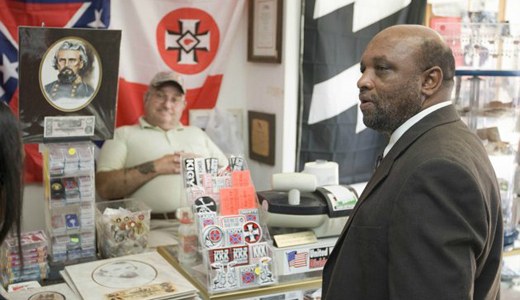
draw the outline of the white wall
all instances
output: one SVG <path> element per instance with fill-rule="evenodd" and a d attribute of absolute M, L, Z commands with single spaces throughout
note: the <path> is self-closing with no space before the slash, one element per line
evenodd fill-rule
<path fill-rule="evenodd" d="M 254 184 L 258 191 L 270 189 L 271 174 L 282 172 L 294 172 L 295 166 L 296 132 L 298 83 L 299 46 L 300 36 L 300 16 L 301 6 L 300 1 L 284 1 L 283 35 L 282 50 L 282 64 L 258 63 L 249 62 L 246 69 L 247 79 L 247 98 L 246 109 L 275 114 L 276 131 L 275 138 L 275 165 L 271 166 L 249 159 L 249 166 Z"/>
<path fill-rule="evenodd" d="M 284 1 L 283 35 L 282 50 L 282 64 L 247 62 L 247 12 L 241 20 L 234 45 L 229 55 L 229 62 L 226 70 L 217 104 L 218 108 L 227 109 L 242 108 L 242 128 L 245 153 L 255 186 L 258 191 L 270 189 L 271 174 L 281 172 L 293 172 L 295 168 L 297 107 L 300 34 L 300 19 L 301 5 L 300 1 Z M 248 125 L 247 110 L 276 114 L 275 165 L 271 166 L 248 158 Z"/>
<path fill-rule="evenodd" d="M 242 128 L 245 153 L 251 173 L 252 179 L 257 191 L 270 189 L 270 181 L 273 173 L 284 172 L 293 172 L 295 168 L 297 105 L 298 85 L 299 44 L 300 36 L 300 17 L 301 5 L 300 1 L 284 1 L 283 35 L 282 48 L 282 64 L 247 62 L 247 9 L 240 23 L 236 38 L 229 56 L 229 61 L 223 80 L 217 106 L 223 109 L 242 109 Z M 247 114 L 250 110 L 276 114 L 275 161 L 275 166 L 266 165 L 248 158 L 248 144 L 247 133 L 248 129 Z M 32 184 L 25 187 L 24 200 L 23 231 L 35 230 L 45 228 L 44 209 L 44 193 L 41 184 Z"/>
<path fill-rule="evenodd" d="M 45 207 L 44 202 L 44 193 L 43 188 L 41 184 L 30 184 L 25 186 L 24 193 L 24 197 L 22 221 L 22 231 L 29 231 L 41 229 L 45 229 L 45 224 L 44 211 Z"/>

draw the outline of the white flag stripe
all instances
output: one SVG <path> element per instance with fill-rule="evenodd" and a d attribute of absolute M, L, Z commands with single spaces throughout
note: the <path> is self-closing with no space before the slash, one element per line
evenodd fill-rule
<path fill-rule="evenodd" d="M 18 43 L 14 40 L 9 31 L 2 21 L 0 21 L 0 32 L 7 38 L 11 45 L 15 47 L 18 51 Z"/>
<path fill-rule="evenodd" d="M 316 19 L 324 16 L 336 10 L 353 3 L 356 0 L 316 0 L 313 14 L 313 18 Z"/>
<path fill-rule="evenodd" d="M 240 21 L 242 17 L 245 17 L 246 9 L 245 1 L 240 1 L 236 6 L 235 4 L 235 9 L 232 13 L 232 15 L 228 16 L 230 22 L 227 26 L 227 32 L 221 32 L 221 37 L 227 37 L 223 39 L 220 48 L 223 49 L 231 49 L 232 45 L 235 41 L 234 37 Z M 226 64 L 229 57 L 229 51 L 224 51 L 218 51 L 218 52 L 209 74 L 210 75 L 218 74 L 223 72 L 223 64 Z M 222 31 L 225 28 L 221 28 Z"/>
<path fill-rule="evenodd" d="M 363 114 L 361 110 L 359 105 L 357 105 L 357 120 L 355 132 L 357 134 L 366 129 L 367 128 L 364 123 L 363 120 Z"/>
<path fill-rule="evenodd" d="M 91 2 L 89 2 L 82 4 L 82 6 L 78 10 L 67 23 L 64 27 L 65 28 L 70 28 L 80 19 L 91 4 Z"/>
<path fill-rule="evenodd" d="M 319 83 L 314 86 L 309 115 L 308 124 L 314 124 L 335 116 L 357 104 L 359 100 L 358 95 L 357 82 L 360 76 L 360 67 L 358 63 L 326 81 Z M 364 129 L 362 125 L 357 125 L 359 126 Z"/>
<path fill-rule="evenodd" d="M 111 29 L 122 29 L 120 69 L 120 75 L 128 81 L 133 82 L 139 82 L 147 84 L 154 74 L 158 71 L 171 69 L 163 60 L 157 47 L 157 27 L 162 18 L 173 11 L 180 8 L 193 8 L 203 10 L 213 18 L 218 26 L 220 33 L 219 49 L 212 63 L 204 70 L 193 75 L 183 74 L 187 90 L 202 86 L 208 75 L 222 74 L 224 62 L 237 29 L 237 24 L 244 15 L 246 1 L 230 0 L 226 1 L 224 6 L 220 1 L 177 1 L 159 0 L 153 1 L 153 6 L 149 1 L 135 0 L 111 0 Z"/>
<path fill-rule="evenodd" d="M 411 0 L 387 0 L 383 1 L 377 0 L 357 0 L 354 5 L 353 28 L 353 32 L 356 32 L 381 20 L 395 13 L 409 5 L 411 2 Z"/>
<path fill-rule="evenodd" d="M 156 5 L 145 5 L 141 7 L 135 1 L 127 0 L 112 0 L 111 5 L 111 17 L 110 28 L 122 30 L 120 69 L 120 76 L 124 78 L 128 81 L 135 82 L 147 83 L 157 71 L 170 69 L 162 60 L 156 46 L 155 36 L 155 29 L 159 21 L 165 14 L 164 9 L 161 13 Z M 141 15 L 146 15 L 149 19 L 148 23 L 143 23 L 141 19 Z"/>

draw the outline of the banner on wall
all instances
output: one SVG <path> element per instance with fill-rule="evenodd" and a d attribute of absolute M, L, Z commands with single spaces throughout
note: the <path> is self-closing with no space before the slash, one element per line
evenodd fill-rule
<path fill-rule="evenodd" d="M 421 24 L 425 14 L 426 0 L 400 0 L 380 1 L 372 0 L 354 1 L 305 0 L 304 24 L 302 98 L 303 113 L 301 117 L 301 142 L 299 146 L 299 156 L 298 169 L 303 169 L 305 162 L 320 160 L 336 161 L 339 165 L 339 183 L 346 184 L 367 181 L 373 172 L 374 163 L 386 144 L 386 138 L 374 131 L 365 127 L 362 121 L 362 114 L 358 107 L 358 91 L 356 83 L 360 76 L 359 62 L 364 49 L 372 37 L 386 27 L 401 23 Z"/>
<path fill-rule="evenodd" d="M 36 26 L 76 28 L 119 29 L 122 33 L 120 53 L 116 127 L 135 123 L 143 111 L 143 96 L 149 82 L 157 71 L 173 70 L 183 75 L 186 88 L 187 107 L 181 121 L 186 124 L 188 120 L 188 110 L 192 108 L 213 108 L 217 100 L 226 64 L 226 57 L 229 53 L 240 18 L 245 15 L 245 6 L 248 1 L 230 0 L 225 2 L 208 0 L 191 1 L 187 0 L 172 1 L 164 0 L 145 1 L 133 0 L 0 0 L 0 100 L 8 102 L 13 109 L 18 112 L 18 83 L 19 79 L 18 60 L 19 43 L 17 34 L 18 26 Z M 26 145 L 26 182 L 41 181 L 42 160 L 36 144 Z"/>
<path fill-rule="evenodd" d="M 112 0 L 110 28 L 122 30 L 121 57 L 118 116 L 117 126 L 134 123 L 142 111 L 143 94 L 154 74 L 159 71 L 172 70 L 183 75 L 186 90 L 187 107 L 181 119 L 182 123 L 187 123 L 189 109 L 198 109 L 213 108 L 216 103 L 224 74 L 224 70 L 240 19 L 245 15 L 245 6 L 247 1 L 238 0 L 218 1 L 209 0 L 201 1 L 181 0 L 177 1 L 159 0 L 152 1 L 132 0 Z"/>

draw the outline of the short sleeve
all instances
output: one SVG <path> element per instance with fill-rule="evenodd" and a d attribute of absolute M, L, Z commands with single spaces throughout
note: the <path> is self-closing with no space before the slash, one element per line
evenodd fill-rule
<path fill-rule="evenodd" d="M 105 141 L 100 151 L 97 161 L 97 171 L 109 171 L 118 170 L 124 168 L 127 155 L 127 149 L 124 131 L 122 130 L 116 130 L 114 135 L 114 139 Z"/>

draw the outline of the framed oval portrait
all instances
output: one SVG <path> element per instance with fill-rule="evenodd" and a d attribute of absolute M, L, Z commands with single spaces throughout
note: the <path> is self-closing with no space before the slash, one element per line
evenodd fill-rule
<path fill-rule="evenodd" d="M 50 105 L 61 111 L 69 112 L 80 110 L 89 104 L 96 95 L 100 87 L 101 81 L 102 68 L 99 55 L 95 48 L 87 41 L 79 37 L 69 36 L 56 41 L 46 51 L 41 61 L 39 72 L 39 82 L 42 93 Z"/>

